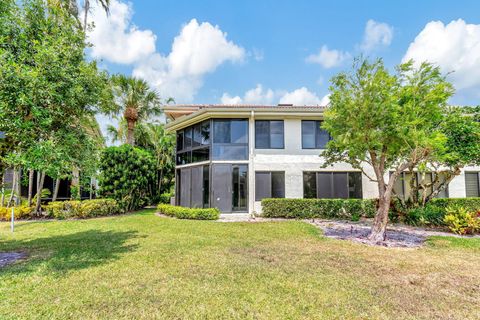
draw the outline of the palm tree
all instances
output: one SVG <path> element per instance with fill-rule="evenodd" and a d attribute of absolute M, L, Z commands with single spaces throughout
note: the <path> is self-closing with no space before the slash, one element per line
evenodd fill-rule
<path fill-rule="evenodd" d="M 84 10 L 84 21 L 83 26 L 85 32 L 86 30 L 88 13 L 90 9 L 90 1 L 88 0 L 84 0 L 83 8 Z M 108 15 L 109 14 L 110 0 L 96 0 L 97 3 L 99 3 L 107 14 Z M 76 0 L 68 0 L 66 1 L 76 2 Z"/>
<path fill-rule="evenodd" d="M 66 10 L 79 21 L 80 25 L 80 16 L 77 0 L 48 0 L 48 4 L 53 7 L 62 8 Z M 83 19 L 83 31 L 86 32 L 88 15 L 90 8 L 90 0 L 84 0 L 83 3 L 84 16 Z M 107 15 L 109 14 L 110 0 L 96 0 L 97 4 L 98 2 L 104 10 Z"/>
<path fill-rule="evenodd" d="M 115 101 L 114 112 L 123 114 L 123 119 L 127 122 L 126 139 L 126 144 L 135 145 L 135 137 L 134 133 L 136 124 L 151 116 L 158 116 L 162 113 L 159 96 L 156 91 L 151 89 L 147 83 L 142 79 L 120 75 L 112 76 L 112 85 Z"/>

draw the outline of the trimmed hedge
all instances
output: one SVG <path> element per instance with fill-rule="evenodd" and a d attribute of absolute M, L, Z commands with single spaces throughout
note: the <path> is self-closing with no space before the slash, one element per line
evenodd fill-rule
<path fill-rule="evenodd" d="M 200 208 L 189 208 L 177 206 L 166 204 L 160 204 L 157 208 L 160 214 L 164 214 L 168 216 L 175 217 L 179 219 L 207 220 L 215 220 L 219 219 L 220 215 L 220 211 L 216 208 L 208 208 L 204 209 Z"/>
<path fill-rule="evenodd" d="M 390 212 L 390 220 L 395 221 L 400 221 L 410 225 L 418 226 L 422 226 L 445 227 L 446 225 L 444 219 L 447 211 L 447 207 L 463 208 L 471 213 L 480 210 L 480 198 L 436 198 L 431 200 L 423 207 L 408 209 L 403 208 L 398 200 L 395 200 L 392 204 Z"/>
<path fill-rule="evenodd" d="M 376 199 L 291 199 L 278 198 L 274 199 L 262 199 L 262 216 L 274 218 L 293 218 L 297 219 L 318 218 L 345 219 L 357 220 L 361 217 L 374 217 L 376 210 Z"/>
<path fill-rule="evenodd" d="M 32 214 L 35 208 L 34 207 L 22 206 L 18 206 L 14 207 L 14 218 L 17 219 L 28 219 L 32 217 Z M 7 220 L 7 221 L 11 219 L 11 212 L 12 208 L 10 206 L 9 208 L 5 207 L 0 207 L 0 220 Z"/>
<path fill-rule="evenodd" d="M 116 200 L 112 199 L 96 199 L 92 200 L 88 200 L 80 201 L 76 200 L 59 202 L 61 201 L 51 202 L 44 207 L 47 213 L 47 216 L 59 219 L 76 218 L 87 218 L 119 214 L 124 212 Z"/>

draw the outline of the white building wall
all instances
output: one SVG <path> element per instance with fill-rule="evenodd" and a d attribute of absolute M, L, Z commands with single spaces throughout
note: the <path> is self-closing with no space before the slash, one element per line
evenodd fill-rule
<path fill-rule="evenodd" d="M 285 142 L 284 149 L 253 149 L 253 165 L 254 171 L 285 171 L 285 198 L 303 198 L 303 171 L 357 171 L 348 164 L 344 163 L 340 163 L 324 168 L 321 167 L 324 162 L 324 158 L 320 157 L 321 149 L 302 149 L 301 119 L 284 119 L 284 130 Z M 376 185 L 362 174 L 362 190 L 364 198 L 374 198 L 378 196 Z M 254 205 L 252 212 L 261 213 L 261 201 L 254 201 Z M 251 195 L 254 196 L 255 185 L 254 179 L 250 179 L 250 185 Z"/>

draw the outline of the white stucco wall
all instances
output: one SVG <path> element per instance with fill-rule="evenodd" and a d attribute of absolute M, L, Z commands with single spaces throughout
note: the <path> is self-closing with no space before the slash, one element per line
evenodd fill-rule
<path fill-rule="evenodd" d="M 339 171 L 343 172 L 350 171 L 357 171 L 348 164 L 344 163 L 340 163 L 324 168 L 321 167 L 324 162 L 323 158 L 319 156 L 322 151 L 321 149 L 302 149 L 301 119 L 284 119 L 285 144 L 283 149 L 253 149 L 253 155 L 251 165 L 253 169 L 252 175 L 254 178 L 254 171 L 285 171 L 285 198 L 303 198 L 303 171 Z M 373 198 L 377 197 L 376 184 L 362 175 L 362 190 L 364 198 Z M 253 212 L 261 213 L 261 201 L 254 201 Z M 255 184 L 254 179 L 250 179 L 250 189 L 254 196 Z"/>
<path fill-rule="evenodd" d="M 324 161 L 319 155 L 322 150 L 318 149 L 302 149 L 301 134 L 301 119 L 284 119 L 285 145 L 285 149 L 259 149 L 251 148 L 252 153 L 250 163 L 251 170 L 250 179 L 250 196 L 254 197 L 255 184 L 254 177 L 254 171 L 285 171 L 285 198 L 303 198 L 303 171 L 357 171 L 349 165 L 345 163 L 340 163 L 324 168 L 321 167 Z M 450 198 L 461 198 L 466 196 L 464 171 L 480 171 L 480 167 L 474 167 L 470 166 L 465 168 L 460 175 L 454 178 L 449 185 L 448 193 Z M 363 198 L 374 198 L 378 197 L 377 184 L 371 181 L 364 175 L 362 175 L 362 188 Z M 253 208 L 249 208 L 251 212 L 261 213 L 261 201 L 251 201 Z M 366 167 L 365 169 L 373 178 L 374 174 L 372 167 Z M 251 133 L 253 136 L 253 129 Z"/>

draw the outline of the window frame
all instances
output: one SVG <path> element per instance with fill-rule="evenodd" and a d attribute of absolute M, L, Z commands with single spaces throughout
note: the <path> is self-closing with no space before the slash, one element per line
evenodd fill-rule
<path fill-rule="evenodd" d="M 301 123 L 301 139 L 302 149 L 309 150 L 321 150 L 325 149 L 326 145 L 326 144 L 320 147 L 319 146 L 318 136 L 320 131 L 325 131 L 328 135 L 328 139 L 327 143 L 332 139 L 329 133 L 325 130 L 321 128 L 321 124 L 322 124 L 324 120 L 302 120 Z M 304 124 L 308 122 L 315 122 L 316 125 L 314 126 L 315 130 L 314 135 L 315 143 L 315 147 L 305 147 L 304 134 Z"/>
<path fill-rule="evenodd" d="M 465 171 L 464 174 L 471 174 L 476 175 L 477 179 L 477 196 L 475 197 L 480 197 L 480 171 Z M 471 196 L 467 196 L 467 186 L 466 177 L 465 179 L 465 195 L 466 197 L 470 197 Z"/>
<path fill-rule="evenodd" d="M 285 149 L 285 124 L 283 119 L 273 119 L 269 120 L 259 119 L 260 120 L 255 120 L 255 142 L 254 140 L 255 145 L 255 149 Z M 257 138 L 257 124 L 261 123 L 262 122 L 268 123 L 268 138 L 267 147 L 258 147 Z M 273 122 L 277 122 L 281 123 L 282 131 L 282 140 L 281 147 L 272 147 L 272 128 L 271 123 Z"/>
<path fill-rule="evenodd" d="M 363 199 L 363 193 L 362 174 L 360 171 L 303 171 L 302 178 L 303 198 L 308 199 Z M 335 189 L 336 191 L 335 182 L 335 176 L 340 174 L 346 174 L 346 189 L 347 197 L 343 198 L 335 197 Z M 359 180 L 360 184 L 360 188 L 359 197 L 351 197 L 350 186 L 350 181 L 356 179 L 350 179 L 350 174 L 360 174 L 360 178 Z M 310 197 L 306 197 L 305 180 L 305 176 L 313 174 L 314 178 L 315 196 L 314 198 Z M 330 190 L 327 190 L 319 188 L 319 180 L 322 175 L 329 180 L 329 184 Z M 319 192 L 329 191 L 330 197 L 319 197 Z M 311 191 L 308 193 L 312 193 Z"/>
<path fill-rule="evenodd" d="M 255 193 L 254 197 L 256 202 L 261 201 L 264 199 L 271 198 L 285 198 L 286 185 L 285 176 L 285 171 L 255 171 Z M 266 191 L 267 196 L 263 197 L 260 198 L 257 194 L 257 185 L 258 187 L 257 178 L 257 174 L 266 175 L 268 175 L 268 184 L 269 188 L 267 193 Z M 283 178 L 283 196 L 279 197 L 273 197 L 273 174 L 282 174 Z"/>

